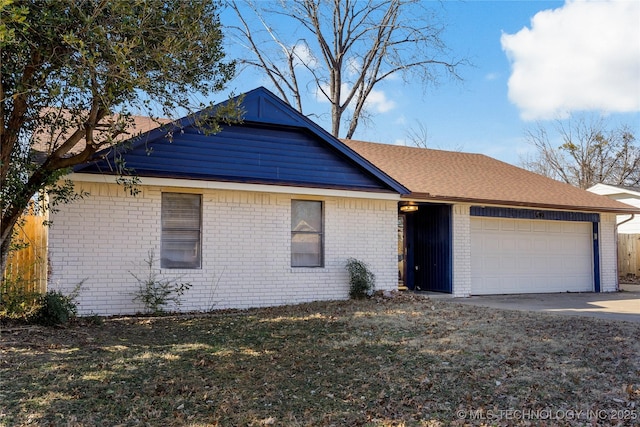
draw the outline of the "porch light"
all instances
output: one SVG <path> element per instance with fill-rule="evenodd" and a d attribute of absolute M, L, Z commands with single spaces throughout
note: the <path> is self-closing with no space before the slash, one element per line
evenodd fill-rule
<path fill-rule="evenodd" d="M 403 212 L 413 212 L 418 211 L 419 208 L 418 205 L 404 205 L 400 207 L 400 211 Z"/>

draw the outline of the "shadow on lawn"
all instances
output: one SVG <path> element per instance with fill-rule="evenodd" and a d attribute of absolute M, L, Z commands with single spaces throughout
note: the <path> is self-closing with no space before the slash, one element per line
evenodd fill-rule
<path fill-rule="evenodd" d="M 1 374 L 5 385 L 0 393 L 0 425 L 46 424 L 61 425 L 385 425 L 462 425 L 469 420 L 457 419 L 457 412 L 483 408 L 534 409 L 625 408 L 640 401 L 637 379 L 640 368 L 637 325 L 494 310 L 423 299 L 404 301 L 358 301 L 321 303 L 239 312 L 220 312 L 205 316 L 109 319 L 102 325 L 53 330 L 36 328 L 2 334 Z"/>

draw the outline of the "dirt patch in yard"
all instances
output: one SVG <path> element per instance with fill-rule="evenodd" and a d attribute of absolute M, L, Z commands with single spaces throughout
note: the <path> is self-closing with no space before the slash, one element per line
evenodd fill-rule
<path fill-rule="evenodd" d="M 153 318 L 111 318 L 98 325 L 81 323 L 65 329 L 15 326 L 0 329 L 0 426 L 27 425 L 91 426 L 96 425 L 172 425 L 217 426 L 243 425 L 326 426 L 358 425 L 375 426 L 522 425 L 635 425 L 640 415 L 640 324 L 490 309 L 407 295 L 398 298 L 316 303 L 275 308 Z"/>
<path fill-rule="evenodd" d="M 626 275 L 628 276 L 620 276 L 619 280 L 620 284 L 640 285 L 640 276 L 630 275 Z"/>

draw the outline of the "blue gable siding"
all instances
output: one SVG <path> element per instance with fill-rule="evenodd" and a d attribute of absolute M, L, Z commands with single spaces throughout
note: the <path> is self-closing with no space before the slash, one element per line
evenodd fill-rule
<path fill-rule="evenodd" d="M 123 155 L 127 167 L 132 169 L 140 176 L 179 178 L 319 187 L 381 191 L 390 191 L 383 183 L 359 168 L 345 156 L 327 146 L 305 130 L 293 128 L 274 127 L 256 124 L 246 124 L 239 126 L 228 126 L 215 135 L 206 135 L 193 127 L 188 127 L 179 132 L 174 133 L 172 141 L 164 138 L 147 145 L 136 147 Z M 110 170 L 106 161 L 101 161 L 79 170 L 86 173 L 97 173 Z M 153 151 L 148 155 L 147 148 Z"/>
<path fill-rule="evenodd" d="M 215 134 L 205 134 L 193 124 L 197 117 L 210 114 L 206 110 L 181 119 L 175 124 L 151 131 L 134 140 L 133 147 L 121 155 L 127 166 L 140 176 L 210 180 L 315 187 L 384 192 L 408 193 L 408 190 L 379 170 L 310 120 L 303 116 L 262 87 L 245 95 L 241 104 L 245 113 L 242 124 L 223 126 L 222 131 Z M 105 158 L 88 165 L 77 168 L 75 172 L 90 173 L 113 173 L 113 152 Z M 168 131 L 172 133 L 172 139 L 167 138 Z"/>
<path fill-rule="evenodd" d="M 243 105 L 245 112 L 244 118 L 246 121 L 263 122 L 267 122 L 273 124 L 293 126 L 299 126 L 303 124 L 306 119 L 297 112 L 284 104 L 277 98 L 274 99 L 270 96 L 266 96 L 258 91 L 255 95 L 251 92 L 244 97 L 243 101 Z"/>

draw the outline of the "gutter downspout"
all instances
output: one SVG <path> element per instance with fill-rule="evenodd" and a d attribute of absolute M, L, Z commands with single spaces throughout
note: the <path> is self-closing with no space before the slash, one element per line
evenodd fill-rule
<path fill-rule="evenodd" d="M 619 223 L 616 223 L 615 229 L 616 243 L 616 251 L 619 246 L 618 235 L 618 227 L 628 222 L 632 221 L 635 217 L 635 213 L 632 213 L 630 217 L 630 218 L 627 219 Z M 618 273 L 617 282 L 617 289 L 616 291 L 620 292 L 620 277 Z"/>

